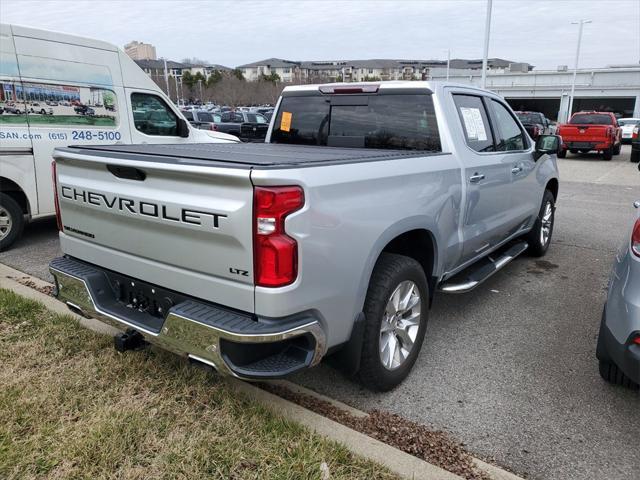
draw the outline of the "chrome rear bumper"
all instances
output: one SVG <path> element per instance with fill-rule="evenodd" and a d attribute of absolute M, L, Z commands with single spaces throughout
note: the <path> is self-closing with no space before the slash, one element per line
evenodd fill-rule
<path fill-rule="evenodd" d="M 175 353 L 212 366 L 221 373 L 245 379 L 279 378 L 304 368 L 317 365 L 326 351 L 326 336 L 318 321 L 310 315 L 304 315 L 289 319 L 256 319 L 249 315 L 235 312 L 194 299 L 184 301 L 171 307 L 163 319 L 154 319 L 159 328 L 148 327 L 140 321 L 141 313 L 116 301 L 105 271 L 98 267 L 66 257 L 53 259 L 49 268 L 56 281 L 56 296 L 73 311 L 85 317 L 91 317 L 124 331 L 132 329 L 141 333 L 148 342 Z M 260 344 L 270 353 L 264 358 L 251 361 L 247 364 L 238 364 L 237 358 L 251 356 Z M 294 349 L 293 356 L 282 353 L 282 349 Z M 239 356 L 230 353 L 243 349 L 247 350 Z M 287 342 L 298 342 L 293 348 Z"/>

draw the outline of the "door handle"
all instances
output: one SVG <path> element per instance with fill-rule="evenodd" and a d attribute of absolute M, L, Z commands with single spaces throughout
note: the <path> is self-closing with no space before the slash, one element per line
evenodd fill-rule
<path fill-rule="evenodd" d="M 511 169 L 511 173 L 515 175 L 516 174 L 520 173 L 523 169 L 521 166 L 518 166 Z"/>
<path fill-rule="evenodd" d="M 485 179 L 485 175 L 484 174 L 480 174 L 476 172 L 476 173 L 469 178 L 470 183 L 477 183 Z"/>

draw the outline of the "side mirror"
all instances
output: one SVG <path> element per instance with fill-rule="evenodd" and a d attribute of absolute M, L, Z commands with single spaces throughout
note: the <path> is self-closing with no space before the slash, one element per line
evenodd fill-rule
<path fill-rule="evenodd" d="M 536 141 L 534 155 L 536 161 L 542 156 L 546 154 L 557 154 L 560 150 L 562 143 L 562 138 L 557 135 L 540 135 Z"/>
<path fill-rule="evenodd" d="M 187 121 L 182 118 L 178 118 L 177 121 L 177 132 L 179 137 L 185 138 L 189 137 L 190 131 Z"/>

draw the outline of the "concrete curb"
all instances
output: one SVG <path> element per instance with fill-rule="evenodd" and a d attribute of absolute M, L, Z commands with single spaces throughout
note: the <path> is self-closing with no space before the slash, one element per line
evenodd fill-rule
<path fill-rule="evenodd" d="M 229 377 L 226 381 L 232 388 L 259 403 L 274 413 L 287 419 L 298 423 L 327 438 L 342 444 L 355 454 L 381 464 L 402 478 L 416 480 L 455 480 L 461 477 L 334 421 L 287 400 L 277 396 L 248 383 Z M 98 333 L 114 335 L 118 330 L 93 319 L 87 319 L 72 312 L 56 299 L 22 283 L 18 280 L 31 281 L 37 288 L 50 287 L 50 283 L 11 268 L 0 263 L 0 287 L 39 302 L 55 313 L 67 315 L 79 321 L 81 325 Z M 327 402 L 357 418 L 369 415 L 355 408 L 288 381 L 275 381 L 271 382 L 289 389 L 295 392 L 305 394 Z M 475 465 L 495 480 L 524 480 L 519 477 L 496 466 L 484 462 L 478 459 L 472 458 Z"/>

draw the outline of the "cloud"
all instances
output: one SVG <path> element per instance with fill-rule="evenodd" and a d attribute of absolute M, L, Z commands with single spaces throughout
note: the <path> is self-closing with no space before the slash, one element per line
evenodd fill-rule
<path fill-rule="evenodd" d="M 178 60 L 187 57 L 203 58 L 215 63 L 233 66 L 271 57 L 301 60 L 387 58 L 427 59 L 446 58 L 446 50 L 451 49 L 452 58 L 481 58 L 486 2 L 482 0 L 308 1 L 303 0 L 257 1 L 173 1 L 169 0 L 107 1 L 60 1 L 4 0 L 0 5 L 0 17 L 4 23 L 15 23 L 97 38 L 120 46 L 134 39 L 155 44 L 159 55 Z M 570 24 L 579 17 L 592 19 L 593 23 L 585 27 L 580 65 L 594 67 L 623 63 L 637 64 L 640 59 L 640 0 L 618 0 L 610 4 L 601 0 L 538 0 L 534 2 L 519 0 L 494 0 L 489 56 L 532 63 L 539 68 L 553 68 L 560 64 L 573 65 L 578 27 Z"/>

